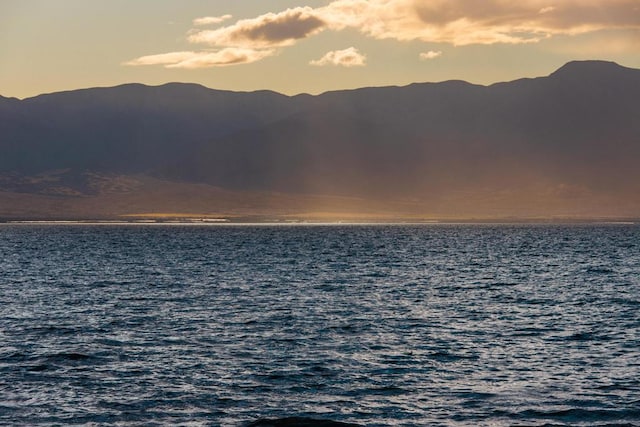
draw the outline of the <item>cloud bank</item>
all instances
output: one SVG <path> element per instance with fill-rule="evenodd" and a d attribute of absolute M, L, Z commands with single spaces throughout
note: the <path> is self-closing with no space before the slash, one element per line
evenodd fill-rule
<path fill-rule="evenodd" d="M 331 30 L 353 28 L 368 36 L 379 39 L 394 39 L 400 41 L 417 40 L 427 42 L 449 43 L 457 46 L 475 44 L 514 43 L 530 43 L 561 34 L 578 34 L 605 29 L 640 28 L 640 7 L 637 0 L 524 0 L 515 1 L 494 0 L 337 0 L 315 11 Z"/>
<path fill-rule="evenodd" d="M 249 19 L 239 20 L 233 24 L 210 30 L 193 29 L 188 36 L 188 42 L 220 49 L 213 52 L 188 52 L 192 55 L 185 59 L 185 51 L 140 57 L 124 64 L 130 65 L 157 64 L 178 68 L 195 68 L 255 62 L 275 54 L 277 49 L 289 46 L 325 31 L 354 30 L 370 38 L 450 44 L 456 46 L 479 44 L 511 44 L 534 43 L 560 35 L 575 35 L 604 30 L 640 30 L 640 3 L 635 0 L 393 0 L 334 0 L 325 6 L 317 8 L 298 7 L 275 13 L 268 13 Z M 331 51 L 311 65 L 346 64 L 350 60 L 337 58 L 351 58 L 353 65 L 364 65 L 364 57 L 356 51 L 346 55 L 345 51 Z M 217 17 L 205 17 L 194 20 L 194 25 L 218 24 L 231 18 L 230 14 Z M 419 55 L 421 59 L 432 59 L 438 56 L 435 51 Z M 177 62 L 154 62 L 168 60 L 173 57 Z"/>

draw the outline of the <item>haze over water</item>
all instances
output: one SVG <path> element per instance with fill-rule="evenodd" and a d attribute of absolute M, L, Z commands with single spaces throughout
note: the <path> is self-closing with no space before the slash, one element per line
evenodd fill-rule
<path fill-rule="evenodd" d="M 284 226 L 230 226 L 0 225 L 0 425 L 243 425 L 253 420 L 297 415 L 377 426 L 640 425 L 640 228 L 636 225 L 560 225 Z"/>

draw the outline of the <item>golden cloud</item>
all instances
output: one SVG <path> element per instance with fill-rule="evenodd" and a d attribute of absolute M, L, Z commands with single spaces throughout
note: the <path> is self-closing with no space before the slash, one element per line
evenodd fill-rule
<path fill-rule="evenodd" d="M 218 24 L 232 18 L 232 15 L 227 14 L 227 15 L 212 17 L 205 17 L 197 18 L 193 20 L 193 25 L 200 26 L 207 25 Z"/>
<path fill-rule="evenodd" d="M 251 63 L 275 54 L 275 48 L 288 46 L 326 30 L 339 31 L 350 28 L 372 38 L 464 45 L 506 43 L 510 44 L 533 43 L 556 36 L 585 34 L 603 30 L 640 30 L 640 5 L 637 0 L 431 0 L 334 0 L 325 6 L 317 8 L 305 7 L 291 8 L 279 13 L 267 13 L 251 19 L 240 20 L 233 24 L 211 30 L 192 30 L 188 37 L 188 42 L 205 44 L 223 49 L 212 52 L 174 52 L 165 54 L 145 56 L 125 63 L 129 65 L 158 64 L 173 68 L 190 68 Z M 364 65 L 364 56 L 354 50 L 328 52 L 324 57 L 311 63 L 315 65 L 340 64 Z M 230 14 L 218 17 L 205 17 L 194 20 L 194 25 L 216 24 L 230 18 Z M 437 55 L 428 52 L 419 56 L 423 59 L 434 59 Z"/>
<path fill-rule="evenodd" d="M 315 14 L 313 9 L 309 7 L 297 7 L 277 14 L 269 13 L 253 19 L 241 20 L 232 25 L 213 30 L 197 31 L 189 36 L 189 41 L 193 43 L 204 43 L 216 46 L 252 47 L 250 48 L 285 46 L 294 44 L 297 40 L 306 38 L 323 30 L 326 24 Z"/>
<path fill-rule="evenodd" d="M 441 56 L 442 55 L 442 51 L 437 51 L 429 50 L 431 51 L 420 53 L 419 55 L 420 59 L 425 60 L 429 60 L 437 58 Z"/>
<path fill-rule="evenodd" d="M 635 54 L 640 55 L 640 30 L 629 30 L 627 31 L 611 32 L 605 31 L 592 35 L 587 35 L 579 38 L 561 37 L 552 45 L 547 48 L 551 51 L 565 55 L 571 55 L 588 59 L 595 57 L 607 57 L 611 55 L 630 54 Z"/>
<path fill-rule="evenodd" d="M 137 66 L 146 65 L 163 65 L 167 68 L 172 68 L 193 69 L 242 64 L 246 64 L 258 61 L 276 53 L 275 49 L 264 49 L 260 50 L 241 48 L 225 48 L 218 51 L 210 52 L 196 52 L 186 51 L 144 56 L 125 63 L 125 65 Z"/>
<path fill-rule="evenodd" d="M 504 43 L 530 43 L 561 34 L 579 34 L 609 28 L 640 28 L 640 8 L 636 0 L 525 0 L 508 2 L 503 0 L 431 0 L 427 2 L 418 0 L 337 0 L 322 8 L 316 9 L 315 13 L 333 29 L 353 28 L 371 37 L 381 39 L 394 39 L 402 41 L 419 40 L 427 42 L 443 42 L 458 45 Z"/>
<path fill-rule="evenodd" d="M 362 54 L 354 47 L 352 47 L 342 50 L 337 50 L 326 53 L 323 57 L 318 60 L 314 60 L 310 62 L 311 65 L 320 66 L 324 66 L 328 65 L 349 67 L 360 66 L 364 66 L 366 62 L 366 56 Z"/>

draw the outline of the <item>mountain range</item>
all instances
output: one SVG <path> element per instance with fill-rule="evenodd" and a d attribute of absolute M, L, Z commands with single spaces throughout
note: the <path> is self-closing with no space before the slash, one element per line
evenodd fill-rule
<path fill-rule="evenodd" d="M 200 217 L 292 219 L 533 219 L 640 218 L 640 71 L 604 61 L 572 61 L 548 76 L 483 86 L 456 81 L 328 92 L 314 96 L 306 94 L 287 96 L 269 91 L 245 92 L 218 91 L 194 84 L 172 83 L 153 87 L 137 84 L 54 93 L 21 100 L 0 97 L 0 219 L 92 219 Z"/>

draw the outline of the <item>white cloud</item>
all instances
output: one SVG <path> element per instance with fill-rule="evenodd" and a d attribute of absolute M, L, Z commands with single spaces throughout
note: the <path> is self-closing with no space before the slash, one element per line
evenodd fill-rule
<path fill-rule="evenodd" d="M 442 55 L 442 51 L 435 51 L 429 50 L 431 51 L 420 53 L 419 55 L 420 59 L 425 60 L 431 60 L 439 57 Z"/>
<path fill-rule="evenodd" d="M 310 62 L 311 65 L 320 66 L 324 66 L 328 65 L 349 67 L 360 66 L 364 66 L 366 62 L 366 56 L 362 54 L 354 47 L 352 47 L 342 50 L 330 51 L 318 60 L 314 60 Z"/>
<path fill-rule="evenodd" d="M 198 26 L 217 24 L 223 22 L 232 18 L 232 15 L 227 14 L 227 15 L 212 17 L 205 17 L 197 18 L 193 20 L 193 25 Z"/>
<path fill-rule="evenodd" d="M 167 68 L 172 68 L 193 69 L 242 64 L 246 64 L 258 61 L 276 53 L 275 49 L 268 49 L 258 50 L 242 48 L 225 48 L 218 51 L 209 52 L 205 51 L 201 52 L 176 52 L 161 54 L 144 56 L 125 63 L 125 65 L 137 66 L 146 65 L 163 65 Z"/>

